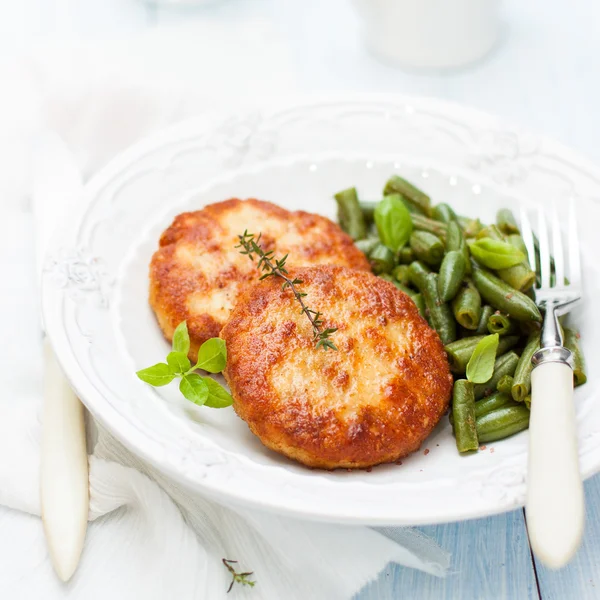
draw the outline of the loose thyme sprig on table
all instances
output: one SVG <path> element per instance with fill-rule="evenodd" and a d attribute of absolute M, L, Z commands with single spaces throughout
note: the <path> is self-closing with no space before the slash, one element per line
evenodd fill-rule
<path fill-rule="evenodd" d="M 232 580 L 230 585 L 226 593 L 229 593 L 233 587 L 234 583 L 239 583 L 241 585 L 246 585 L 252 587 L 256 584 L 256 581 L 250 580 L 247 578 L 254 574 L 251 572 L 237 573 L 235 569 L 230 564 L 237 564 L 238 561 L 223 558 L 222 561 L 225 566 L 232 575 Z"/>
<path fill-rule="evenodd" d="M 302 280 L 295 278 L 291 279 L 285 265 L 288 257 L 287 253 L 282 259 L 276 259 L 273 251 L 265 252 L 260 245 L 261 235 L 255 236 L 246 230 L 242 235 L 238 235 L 239 243 L 235 248 L 241 248 L 240 253 L 246 255 L 253 261 L 255 255 L 259 257 L 257 268 L 264 272 L 260 278 L 261 281 L 269 277 L 274 276 L 283 279 L 282 290 L 289 288 L 301 306 L 301 313 L 305 314 L 310 322 L 313 330 L 313 340 L 318 348 L 338 350 L 334 343 L 330 340 L 330 335 L 336 332 L 337 328 L 323 328 L 323 314 L 307 307 L 303 299 L 307 294 L 299 291 L 297 286 L 303 284 Z"/>

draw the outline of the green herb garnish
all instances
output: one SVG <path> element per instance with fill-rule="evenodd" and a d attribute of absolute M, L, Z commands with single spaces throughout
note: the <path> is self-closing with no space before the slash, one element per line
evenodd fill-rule
<path fill-rule="evenodd" d="M 485 337 L 478 342 L 472 355 L 468 362 L 466 369 L 466 374 L 468 381 L 477 384 L 485 383 L 490 380 L 494 372 L 494 367 L 499 341 L 499 335 L 496 333 Z"/>
<path fill-rule="evenodd" d="M 285 265 L 288 257 L 287 253 L 282 259 L 276 259 L 273 251 L 264 252 L 260 245 L 261 233 L 257 237 L 246 230 L 243 234 L 238 236 L 239 244 L 235 248 L 241 248 L 240 253 L 246 255 L 253 261 L 255 255 L 259 257 L 257 265 L 258 270 L 264 272 L 259 279 L 263 280 L 269 277 L 274 276 L 283 279 L 282 290 L 289 288 L 301 306 L 301 313 L 305 314 L 310 322 L 313 330 L 313 340 L 318 348 L 338 350 L 334 343 L 330 339 L 330 335 L 336 332 L 338 328 L 323 328 L 324 323 L 322 314 L 307 307 L 303 299 L 307 293 L 300 292 L 297 287 L 303 283 L 299 278 L 289 279 Z"/>
<path fill-rule="evenodd" d="M 137 376 L 146 383 L 155 387 L 163 386 L 170 383 L 176 378 L 180 378 L 179 389 L 185 398 L 200 406 L 204 405 L 213 408 L 223 408 L 232 405 L 232 398 L 225 388 L 212 378 L 200 375 L 194 372 L 199 369 L 212 373 L 219 373 L 225 368 L 227 357 L 225 342 L 219 338 L 212 338 L 206 341 L 199 349 L 197 363 L 192 366 L 188 356 L 190 345 L 190 340 L 186 321 L 182 321 L 175 330 L 173 335 L 172 350 L 167 356 L 166 363 L 160 363 L 137 372 Z"/>
<path fill-rule="evenodd" d="M 256 581 L 250 580 L 247 578 L 254 574 L 250 572 L 237 573 L 232 564 L 237 564 L 238 561 L 223 558 L 222 561 L 225 566 L 232 575 L 232 580 L 228 589 L 226 593 L 229 593 L 233 587 L 234 583 L 239 583 L 241 585 L 246 585 L 252 587 L 256 584 Z"/>

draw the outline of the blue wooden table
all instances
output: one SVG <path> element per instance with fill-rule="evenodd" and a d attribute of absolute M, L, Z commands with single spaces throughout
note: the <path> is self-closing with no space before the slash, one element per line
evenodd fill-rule
<path fill-rule="evenodd" d="M 600 475 L 586 481 L 586 525 L 582 547 L 568 566 L 558 571 L 548 570 L 532 556 L 528 541 L 523 510 L 519 510 L 497 516 L 464 522 L 417 528 L 438 542 L 440 546 L 453 554 L 448 576 L 443 579 L 391 564 L 380 577 L 356 596 L 355 600 L 496 600 L 504 599 L 509 600 L 590 600 L 600 598 L 600 519 L 597 514 L 600 503 Z"/>

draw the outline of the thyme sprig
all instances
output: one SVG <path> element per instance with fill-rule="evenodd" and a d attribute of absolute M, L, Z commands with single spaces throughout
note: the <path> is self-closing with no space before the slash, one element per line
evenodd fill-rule
<path fill-rule="evenodd" d="M 228 589 L 226 593 L 229 593 L 233 587 L 234 584 L 237 583 L 241 585 L 246 585 L 252 587 L 256 584 L 256 582 L 247 578 L 254 574 L 252 572 L 248 572 L 238 573 L 232 565 L 238 563 L 238 561 L 223 558 L 222 561 L 225 566 L 232 575 L 232 580 Z"/>
<path fill-rule="evenodd" d="M 306 315 L 311 324 L 313 331 L 313 340 L 318 348 L 338 350 L 329 337 L 336 332 L 338 328 L 323 328 L 324 323 L 322 313 L 308 308 L 303 300 L 307 294 L 298 290 L 303 281 L 295 277 L 291 279 L 285 267 L 288 255 L 280 259 L 275 258 L 275 254 L 273 250 L 265 252 L 260 245 L 261 235 L 255 236 L 246 230 L 243 234 L 238 236 L 239 244 L 235 248 L 241 248 L 240 253 L 246 255 L 253 261 L 256 255 L 258 259 L 257 267 L 262 273 L 260 280 L 273 276 L 283 279 L 282 290 L 289 288 L 301 306 L 301 313 Z"/>

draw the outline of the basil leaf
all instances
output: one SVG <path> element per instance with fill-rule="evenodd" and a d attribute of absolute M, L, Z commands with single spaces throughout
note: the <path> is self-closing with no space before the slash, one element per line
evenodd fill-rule
<path fill-rule="evenodd" d="M 218 373 L 225 369 L 227 357 L 226 346 L 224 340 L 217 338 L 211 338 L 202 344 L 198 353 L 198 361 L 194 368 L 197 369 L 201 369 L 213 373 Z"/>
<path fill-rule="evenodd" d="M 209 395 L 209 389 L 203 378 L 196 374 L 187 374 L 182 377 L 179 388 L 184 397 L 194 403 L 201 406 L 205 404 Z"/>
<path fill-rule="evenodd" d="M 490 380 L 493 374 L 495 360 L 499 342 L 499 336 L 497 333 L 485 337 L 479 341 L 466 367 L 466 374 L 468 381 L 477 384 L 485 383 Z"/>
<path fill-rule="evenodd" d="M 381 242 L 396 254 L 408 241 L 413 229 L 413 222 L 409 211 L 402 201 L 400 195 L 394 194 L 395 195 L 385 196 L 383 200 L 378 203 L 374 212 L 374 219 Z"/>
<path fill-rule="evenodd" d="M 469 248 L 474 258 L 483 265 L 492 269 L 505 269 L 517 265 L 525 260 L 525 254 L 520 250 L 508 242 L 487 238 L 469 242 Z"/>
<path fill-rule="evenodd" d="M 209 377 L 202 377 L 203 380 L 208 388 L 208 397 L 205 403 L 206 407 L 217 408 L 224 408 L 232 405 L 233 401 L 231 396 L 229 393 L 220 383 Z"/>
<path fill-rule="evenodd" d="M 139 378 L 146 383 L 155 387 L 158 387 L 166 385 L 174 379 L 175 374 L 169 365 L 164 363 L 159 363 L 155 365 L 141 370 L 136 373 Z"/>
<path fill-rule="evenodd" d="M 175 352 L 181 352 L 187 355 L 189 351 L 190 347 L 190 340 L 186 321 L 183 321 L 178 325 L 173 334 L 172 349 Z"/>
<path fill-rule="evenodd" d="M 190 361 L 187 356 L 185 352 L 173 351 L 167 355 L 167 362 L 169 366 L 174 373 L 185 373 L 190 370 L 191 365 Z"/>

